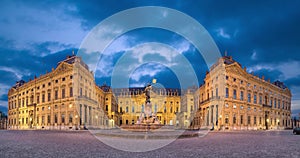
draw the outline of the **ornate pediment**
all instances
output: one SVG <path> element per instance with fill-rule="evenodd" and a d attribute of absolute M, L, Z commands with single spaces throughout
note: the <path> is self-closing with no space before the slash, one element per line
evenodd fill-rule
<path fill-rule="evenodd" d="M 61 63 L 60 63 L 56 69 L 55 69 L 53 73 L 55 74 L 53 75 L 63 73 L 69 71 L 73 71 L 73 66 L 70 64 L 63 62 Z"/>
<path fill-rule="evenodd" d="M 236 63 L 232 63 L 234 64 L 229 65 L 226 67 L 226 71 L 227 73 L 231 73 L 238 74 L 240 76 L 244 76 L 248 74 Z"/>

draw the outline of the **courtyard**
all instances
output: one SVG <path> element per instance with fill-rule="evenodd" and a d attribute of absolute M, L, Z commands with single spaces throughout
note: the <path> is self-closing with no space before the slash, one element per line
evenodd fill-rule
<path fill-rule="evenodd" d="M 88 131 L 65 131 L 27 130 L 25 131 L 0 131 L 0 157 L 286 157 L 293 158 L 300 157 L 300 135 L 293 135 L 291 130 L 279 131 L 246 131 L 212 132 L 203 137 L 199 137 L 181 138 L 174 141 L 167 145 L 152 151 L 144 152 L 128 152 L 116 149 L 104 144 L 96 138 Z M 124 138 L 111 138 L 122 143 Z M 130 139 L 125 140 L 130 142 Z M 145 141 L 141 139 L 140 141 Z"/>

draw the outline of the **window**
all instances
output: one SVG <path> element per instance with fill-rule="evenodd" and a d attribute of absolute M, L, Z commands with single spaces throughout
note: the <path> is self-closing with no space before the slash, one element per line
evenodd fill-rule
<path fill-rule="evenodd" d="M 58 83 L 58 80 L 55 80 L 55 83 Z"/>
<path fill-rule="evenodd" d="M 242 81 L 241 79 L 240 84 L 243 84 L 243 80 Z"/>
<path fill-rule="evenodd" d="M 244 92 L 242 90 L 240 93 L 240 100 L 243 101 L 244 99 Z"/>
<path fill-rule="evenodd" d="M 250 104 L 251 100 L 251 95 L 252 94 L 248 93 L 248 101 Z"/>
<path fill-rule="evenodd" d="M 229 107 L 228 103 L 225 103 L 225 107 L 228 108 Z"/>
<path fill-rule="evenodd" d="M 72 123 L 73 118 L 72 114 L 69 114 L 69 123 Z"/>
<path fill-rule="evenodd" d="M 262 96 L 260 94 L 259 99 L 259 104 L 262 104 Z"/>
<path fill-rule="evenodd" d="M 236 114 L 234 114 L 233 117 L 233 124 L 236 124 Z"/>
<path fill-rule="evenodd" d="M 80 88 L 80 96 L 82 96 L 83 90 L 82 92 L 82 88 Z"/>
<path fill-rule="evenodd" d="M 42 103 L 46 102 L 45 101 L 45 94 L 42 94 Z"/>
<path fill-rule="evenodd" d="M 226 96 L 224 97 L 228 98 L 229 96 L 229 90 L 230 89 L 226 88 Z"/>
<path fill-rule="evenodd" d="M 237 108 L 236 104 L 234 104 L 233 107 L 235 110 Z"/>
<path fill-rule="evenodd" d="M 49 81 L 48 86 L 51 86 L 51 82 L 50 83 Z"/>
<path fill-rule="evenodd" d="M 250 125 L 251 121 L 251 116 L 248 116 L 248 125 Z"/>
<path fill-rule="evenodd" d="M 55 114 L 54 119 L 54 123 L 57 123 L 58 122 L 58 118 L 57 114 Z"/>
<path fill-rule="evenodd" d="M 228 115 L 225 115 L 225 123 L 228 124 L 229 120 L 229 119 Z"/>
<path fill-rule="evenodd" d="M 48 115 L 47 118 L 47 123 L 50 124 L 50 115 Z"/>
<path fill-rule="evenodd" d="M 242 106 L 241 104 L 240 109 L 243 109 L 243 105 Z"/>
<path fill-rule="evenodd" d="M 274 108 L 276 108 L 277 100 L 276 98 L 274 101 Z"/>
<path fill-rule="evenodd" d="M 105 110 L 108 111 L 108 106 L 107 104 Z M 125 111 L 128 112 L 128 109 Z M 127 106 L 127 108 L 128 108 L 128 107 Z"/>
<path fill-rule="evenodd" d="M 230 79 L 228 78 L 230 77 L 226 76 L 226 80 Z"/>
<path fill-rule="evenodd" d="M 144 110 L 144 105 L 142 105 L 142 110 L 141 110 L 143 114 Z"/>
<path fill-rule="evenodd" d="M 69 90 L 70 93 L 70 97 L 73 97 L 73 88 L 71 86 Z"/>
<path fill-rule="evenodd" d="M 233 81 L 236 82 L 236 78 L 233 78 Z"/>
<path fill-rule="evenodd" d="M 271 97 L 270 102 L 271 106 L 273 106 L 273 99 Z"/>
<path fill-rule="evenodd" d="M 65 81 L 65 78 L 62 78 L 62 81 Z"/>
<path fill-rule="evenodd" d="M 59 99 L 58 98 L 58 90 L 55 90 L 55 100 Z"/>
<path fill-rule="evenodd" d="M 166 106 L 164 106 L 164 113 L 166 113 Z"/>
<path fill-rule="evenodd" d="M 135 109 L 134 105 L 133 107 L 132 105 L 132 113 L 134 113 Z"/>
<path fill-rule="evenodd" d="M 262 120 L 261 116 L 259 119 L 259 124 L 261 124 Z"/>
<path fill-rule="evenodd" d="M 37 97 L 37 104 L 41 103 L 40 102 L 40 99 L 39 101 L 40 97 L 38 95 Z M 23 106 L 24 104 L 24 99 L 23 101 Z"/>
<path fill-rule="evenodd" d="M 254 102 L 256 105 L 257 101 L 257 96 L 258 95 L 254 94 Z"/>
<path fill-rule="evenodd" d="M 127 105 L 126 108 L 126 112 L 130 111 L 129 110 Z M 107 105 L 107 107 L 108 107 L 108 106 Z"/>
<path fill-rule="evenodd" d="M 155 103 L 154 109 L 154 113 L 157 113 L 157 105 Z"/>
<path fill-rule="evenodd" d="M 240 118 L 240 123 L 242 126 L 243 122 L 243 115 L 241 115 Z"/>
<path fill-rule="evenodd" d="M 74 76 L 70 75 L 70 79 L 73 79 L 73 77 Z"/>
<path fill-rule="evenodd" d="M 48 92 L 48 102 L 51 101 L 51 94 L 52 93 Z"/>
<path fill-rule="evenodd" d="M 233 99 L 236 99 L 237 97 L 237 92 L 235 88 L 233 91 Z"/>
<path fill-rule="evenodd" d="M 63 87 L 62 92 L 62 99 L 65 98 L 65 89 Z"/>
<path fill-rule="evenodd" d="M 61 123 L 65 123 L 65 114 L 62 114 L 61 117 Z"/>
<path fill-rule="evenodd" d="M 218 88 L 216 88 L 216 97 L 218 97 Z"/>

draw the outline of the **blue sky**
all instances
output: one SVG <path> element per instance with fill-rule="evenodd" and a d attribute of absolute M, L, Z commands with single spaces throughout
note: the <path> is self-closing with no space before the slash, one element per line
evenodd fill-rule
<path fill-rule="evenodd" d="M 23 79 L 27 81 L 37 75 L 43 74 L 55 67 L 58 61 L 62 60 L 73 51 L 79 48 L 81 43 L 94 26 L 106 18 L 125 9 L 143 6 L 162 6 L 178 10 L 192 17 L 205 27 L 215 41 L 221 53 L 227 50 L 228 54 L 245 66 L 248 71 L 260 76 L 264 75 L 267 79 L 283 81 L 291 90 L 293 95 L 292 102 L 293 113 L 300 113 L 300 20 L 299 1 L 251 1 L 247 2 L 233 1 L 147 1 L 140 0 L 134 1 L 28 1 L 16 1 L 2 0 L 0 4 L 0 51 L 1 55 L 0 62 L 0 110 L 7 106 L 7 91 L 18 80 Z M 110 83 L 110 76 L 117 61 L 129 48 L 148 42 L 164 43 L 173 47 L 187 58 L 195 70 L 200 83 L 202 82 L 207 67 L 203 59 L 192 44 L 176 33 L 156 28 L 144 28 L 128 32 L 115 40 L 107 49 L 103 56 L 106 62 L 99 63 L 95 72 L 97 84 Z M 178 81 L 175 75 L 167 66 L 161 65 L 145 64 L 134 71 L 130 79 L 131 86 L 142 86 L 153 77 L 158 78 L 158 81 L 166 87 L 178 87 Z"/>

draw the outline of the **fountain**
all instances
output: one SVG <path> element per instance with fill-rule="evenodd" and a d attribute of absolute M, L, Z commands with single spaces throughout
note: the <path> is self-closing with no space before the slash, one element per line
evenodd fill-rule
<path fill-rule="evenodd" d="M 133 131 L 147 132 L 153 130 L 160 128 L 162 126 L 155 113 L 152 112 L 151 95 L 152 86 L 149 82 L 148 84 L 145 88 L 144 92 L 146 97 L 145 104 L 145 109 L 143 113 L 142 111 L 137 122 L 133 125 L 122 125 L 121 128 L 126 130 Z"/>

